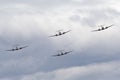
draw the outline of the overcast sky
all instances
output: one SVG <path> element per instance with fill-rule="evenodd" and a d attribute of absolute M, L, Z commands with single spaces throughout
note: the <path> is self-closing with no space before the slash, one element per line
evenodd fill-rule
<path fill-rule="evenodd" d="M 120 80 L 120 41 L 120 21 L 119 23 L 120 17 L 120 0 L 0 0 L 0 80 Z M 52 57 L 51 55 L 57 54 L 57 51 L 62 49 L 69 50 L 74 50 L 71 54 L 59 57 Z M 30 46 L 25 49 L 13 52 L 7 52 L 3 50 L 14 48 L 18 44 L 22 46 L 26 45 Z M 64 35 L 57 37 L 51 38 L 48 36 L 55 34 L 57 30 L 62 30 L 66 31 L 71 29 L 72 31 Z M 91 31 L 99 28 L 98 25 L 103 25 L 107 26 L 113 24 L 115 25 L 110 28 L 100 32 L 91 32 Z"/>

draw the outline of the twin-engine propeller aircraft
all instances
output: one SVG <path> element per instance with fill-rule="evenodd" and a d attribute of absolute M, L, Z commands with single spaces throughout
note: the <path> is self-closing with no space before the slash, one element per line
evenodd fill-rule
<path fill-rule="evenodd" d="M 15 51 L 20 50 L 29 46 L 24 46 L 20 47 L 16 46 L 16 47 L 12 49 L 6 50 L 4 51 Z"/>
<path fill-rule="evenodd" d="M 55 57 L 58 56 L 62 56 L 72 52 L 73 51 L 67 51 L 61 50 L 57 52 L 59 53 L 55 55 L 51 55 Z"/>
<path fill-rule="evenodd" d="M 96 30 L 94 30 L 91 32 L 101 31 L 109 28 L 113 26 L 114 25 L 106 26 L 101 25 L 101 26 L 98 27 L 102 27 Z"/>
<path fill-rule="evenodd" d="M 54 35 L 49 36 L 51 37 L 54 37 L 63 35 L 71 31 L 71 30 L 66 31 L 60 30 L 57 31 L 58 33 Z"/>

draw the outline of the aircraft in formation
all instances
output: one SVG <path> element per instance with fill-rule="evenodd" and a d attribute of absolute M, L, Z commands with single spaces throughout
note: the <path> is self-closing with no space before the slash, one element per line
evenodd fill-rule
<path fill-rule="evenodd" d="M 60 30 L 57 31 L 58 33 L 54 35 L 52 35 L 49 37 L 54 37 L 63 35 L 71 31 L 71 30 L 66 31 Z M 59 53 L 51 56 L 60 56 L 65 55 L 72 52 L 73 51 L 66 51 L 62 50 L 58 52 Z M 102 25 L 98 27 L 102 27 L 96 30 L 94 30 L 91 32 L 101 31 L 109 28 L 113 26 L 114 25 L 104 26 Z M 15 51 L 20 50 L 29 46 L 24 46 L 20 47 L 16 46 L 17 47 L 7 50 L 4 51 Z"/>
<path fill-rule="evenodd" d="M 91 32 L 101 31 L 109 28 L 113 26 L 114 25 L 106 26 L 101 25 L 101 26 L 98 27 L 102 27 L 96 30 L 94 30 Z"/>
<path fill-rule="evenodd" d="M 73 51 L 67 51 L 61 50 L 57 53 L 59 54 L 51 55 L 55 57 L 57 56 L 61 56 L 71 53 Z"/>
<path fill-rule="evenodd" d="M 66 31 L 60 30 L 57 31 L 58 33 L 54 35 L 49 36 L 51 37 L 54 37 L 63 35 L 71 31 L 71 30 Z"/>
<path fill-rule="evenodd" d="M 20 50 L 29 46 L 24 46 L 20 47 L 16 46 L 17 47 L 7 50 L 4 51 L 15 51 Z"/>

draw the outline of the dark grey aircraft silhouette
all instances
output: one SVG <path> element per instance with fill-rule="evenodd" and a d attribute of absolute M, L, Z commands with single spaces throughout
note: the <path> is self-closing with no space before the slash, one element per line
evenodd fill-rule
<path fill-rule="evenodd" d="M 24 46 L 22 47 L 17 47 L 12 49 L 6 50 L 4 51 L 15 51 L 20 50 L 29 46 Z"/>
<path fill-rule="evenodd" d="M 105 26 L 101 25 L 100 27 L 102 27 L 96 30 L 94 30 L 91 32 L 101 31 L 109 28 L 113 26 L 113 25 L 103 27 Z"/>
<path fill-rule="evenodd" d="M 62 51 L 58 52 L 58 54 L 54 55 L 51 56 L 57 57 L 55 56 L 60 56 L 65 55 L 72 52 L 73 51 L 65 51 L 61 50 Z"/>
<path fill-rule="evenodd" d="M 54 37 L 63 35 L 71 31 L 72 30 L 64 31 L 60 30 L 56 32 L 58 32 L 58 33 L 54 35 L 49 36 L 51 37 Z"/>

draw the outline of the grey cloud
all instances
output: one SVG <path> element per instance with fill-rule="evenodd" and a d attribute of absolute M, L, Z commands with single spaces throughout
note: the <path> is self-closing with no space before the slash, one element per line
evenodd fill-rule
<path fill-rule="evenodd" d="M 22 78 L 21 80 L 29 80 L 27 79 L 31 80 L 33 79 L 35 80 L 40 79 L 38 78 L 45 80 L 54 80 L 58 79 L 56 80 L 62 80 L 60 79 L 65 80 L 80 80 L 78 79 L 89 80 L 87 79 L 91 80 L 96 79 L 102 80 L 100 79 L 105 80 L 107 79 L 111 80 L 115 80 L 113 79 L 119 80 L 119 76 L 118 76 L 120 68 L 119 70 L 119 68 L 120 64 L 119 66 L 119 61 L 115 62 L 111 62 L 98 64 L 94 64 L 85 66 L 68 68 L 66 69 L 67 68 L 57 70 L 52 72 L 48 72 L 44 73 L 40 72 L 30 75 L 27 76 Z"/>
<path fill-rule="evenodd" d="M 36 1 L 30 0 L 10 0 L 12 1 L 7 0 L 3 1 L 5 0 L 2 0 L 1 3 L 6 4 L 18 4 L 16 3 L 21 4 L 35 5 L 34 6 L 36 5 L 42 7 L 40 8 L 44 8 L 48 7 L 46 8 L 53 7 L 67 3 L 72 2 L 69 0 L 50 0 L 52 1 L 46 0 L 34 0 Z"/>
<path fill-rule="evenodd" d="M 73 20 L 78 20 L 75 22 L 82 23 L 80 24 L 92 27 L 96 27 L 96 26 L 101 24 L 101 23 L 105 25 L 109 23 L 117 25 L 115 24 L 120 24 L 117 22 L 117 18 L 118 20 L 120 16 L 119 12 L 120 13 L 119 11 L 113 9 L 107 8 L 109 9 L 103 9 L 102 7 L 100 8 L 92 9 L 88 10 L 84 10 L 81 8 L 76 10 L 75 12 L 77 12 L 77 14 L 71 16 L 70 19 L 70 20 L 75 21 Z M 85 15 L 84 16 L 84 17 L 81 16 Z"/>
<path fill-rule="evenodd" d="M 31 76 L 26 77 L 28 76 L 26 75 L 31 75 L 38 72 L 44 72 L 39 75 L 38 73 L 38 77 L 42 75 L 43 76 L 43 80 L 47 80 L 47 77 L 45 75 L 48 70 L 48 79 L 51 78 L 53 79 L 56 76 L 53 71 L 58 70 L 62 68 L 66 68 L 78 66 L 85 66 L 86 68 L 86 65 L 95 63 L 99 64 L 103 62 L 116 61 L 114 62 L 119 61 L 120 57 L 119 52 L 119 41 L 120 39 L 119 34 L 120 33 L 113 29 L 120 29 L 117 27 L 113 27 L 108 30 L 102 32 L 94 33 L 89 32 L 96 27 L 89 27 L 92 26 L 96 26 L 99 24 L 107 23 L 106 24 L 116 23 L 119 25 L 118 20 L 119 22 L 119 11 L 118 11 L 113 8 L 112 10 L 110 6 L 105 6 L 105 4 L 110 4 L 105 2 L 103 6 L 103 2 L 94 0 L 94 2 L 93 3 L 87 0 L 82 1 L 64 0 L 58 0 L 46 1 L 48 0 L 30 1 L 25 0 L 17 1 L 13 1 L 9 2 L 6 0 L 4 0 L 2 6 L 0 16 L 1 17 L 0 22 L 0 41 L 1 47 L 0 45 L 1 50 L 3 50 L 11 48 L 11 45 L 15 44 L 20 41 L 26 41 L 27 45 L 29 45 L 29 47 L 21 51 L 15 52 L 1 52 L 0 61 L 0 78 L 4 80 L 4 79 L 9 80 L 19 80 L 24 77 L 27 78 L 24 80 L 31 78 Z M 79 76 L 75 77 L 74 72 L 72 77 L 70 76 L 71 80 L 74 79 L 78 80 L 81 78 L 85 80 L 91 77 L 91 79 L 100 79 L 102 76 L 104 79 L 108 79 L 108 76 L 112 75 L 112 73 L 109 75 L 102 75 L 102 71 L 101 73 L 96 75 L 96 73 L 92 73 L 79 78 Z M 71 25 L 69 28 L 73 30 L 68 34 L 55 38 L 49 38 L 48 36 L 55 33 L 56 29 L 57 30 L 62 28 L 69 29 L 65 27 L 68 26 Z M 61 49 L 66 48 L 75 50 L 69 55 L 64 56 L 55 58 L 51 57 L 51 55 L 56 54 L 56 50 L 63 48 Z M 111 78 L 119 77 L 114 74 Z M 105 63 L 102 66 L 106 67 Z M 115 64 L 114 65 L 119 67 L 119 65 Z M 103 7 L 107 7 L 104 10 Z M 97 70 L 99 69 L 101 67 L 98 67 Z M 98 76 L 94 78 L 93 76 Z M 34 80 L 34 74 L 32 77 L 33 77 Z M 54 79 L 58 80 L 58 78 Z M 61 72 L 64 73 L 64 71 Z M 79 5 L 82 4 L 84 5 Z M 35 78 L 36 80 L 36 75 Z M 68 78 L 69 80 L 69 75 Z"/>

